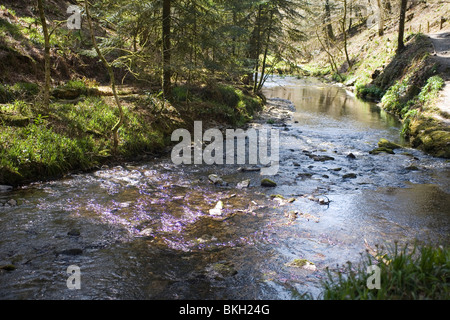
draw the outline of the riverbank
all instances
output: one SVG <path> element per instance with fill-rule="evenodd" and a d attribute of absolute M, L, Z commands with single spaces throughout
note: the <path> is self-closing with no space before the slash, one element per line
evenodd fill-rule
<path fill-rule="evenodd" d="M 350 66 L 343 55 L 338 51 L 339 47 L 333 48 L 338 71 L 333 71 L 329 65 L 329 56 L 324 52 L 319 53 L 311 63 L 302 66 L 306 75 L 318 75 L 329 81 L 340 83 L 355 93 L 358 98 L 377 103 L 384 110 L 396 116 L 403 123 L 402 136 L 414 147 L 436 157 L 450 158 L 450 116 L 448 108 L 449 103 L 450 78 L 448 53 L 450 46 L 450 30 L 446 22 L 439 25 L 440 16 L 447 17 L 450 9 L 438 3 L 414 3 L 408 8 L 405 32 L 405 49 L 397 55 L 398 20 L 386 20 L 382 37 L 374 28 L 370 28 L 364 23 L 349 30 L 347 47 L 352 65 Z M 427 34 L 422 33 L 428 24 Z"/>
<path fill-rule="evenodd" d="M 170 101 L 164 101 L 156 94 L 145 93 L 140 88 L 123 88 L 120 92 L 120 99 L 123 105 L 125 117 L 124 125 L 119 129 L 120 143 L 117 153 L 112 153 L 112 138 L 111 129 L 119 117 L 112 97 L 105 88 L 90 87 L 87 81 L 68 81 L 53 91 L 54 101 L 48 108 L 44 108 L 37 103 L 38 93 L 32 84 L 22 83 L 16 87 L 23 88 L 19 93 L 12 87 L 6 88 L 11 95 L 10 102 L 1 105 L 0 116 L 2 124 L 0 128 L 1 161 L 0 166 L 0 185 L 17 186 L 41 180 L 59 178 L 71 172 L 86 171 L 98 168 L 106 164 L 115 164 L 131 160 L 143 160 L 165 152 L 172 143 L 171 134 L 177 128 L 191 129 L 195 120 L 204 121 L 206 126 L 222 125 L 241 126 L 251 119 L 254 113 L 262 108 L 263 102 L 261 98 L 252 94 L 244 88 L 225 84 L 217 84 L 201 88 L 175 87 Z"/>

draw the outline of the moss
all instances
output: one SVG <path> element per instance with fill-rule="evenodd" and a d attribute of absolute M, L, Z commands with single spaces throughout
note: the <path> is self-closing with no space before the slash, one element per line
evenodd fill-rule
<path fill-rule="evenodd" d="M 450 132 L 441 130 L 436 130 L 436 131 L 420 133 L 415 140 L 419 148 L 428 153 L 434 156 L 439 157 L 446 158 L 450 158 Z"/>
<path fill-rule="evenodd" d="M 16 269 L 16 266 L 11 264 L 7 264 L 9 265 L 4 265 L 0 266 L 0 268 L 1 270 L 12 271 Z"/>
<path fill-rule="evenodd" d="M 373 155 L 377 155 L 381 153 L 383 153 L 394 154 L 393 150 L 388 148 L 382 147 L 378 147 L 380 148 L 376 148 L 369 152 L 369 153 Z"/>
<path fill-rule="evenodd" d="M 273 181 L 269 179 L 266 178 L 261 180 L 261 186 L 266 187 L 275 187 L 277 186 L 276 182 Z"/>
<path fill-rule="evenodd" d="M 378 143 L 378 147 L 381 148 L 389 149 L 393 150 L 402 148 L 403 147 L 395 143 L 389 141 L 385 139 L 380 139 L 380 141 Z"/>

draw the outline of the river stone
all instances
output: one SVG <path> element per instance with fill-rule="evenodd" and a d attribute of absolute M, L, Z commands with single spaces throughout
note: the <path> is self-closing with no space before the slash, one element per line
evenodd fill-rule
<path fill-rule="evenodd" d="M 317 269 L 315 265 L 311 262 L 305 259 L 294 259 L 293 261 L 286 264 L 286 266 L 295 268 L 299 268 L 311 271 L 315 271 Z"/>
<path fill-rule="evenodd" d="M 214 209 L 210 209 L 209 212 L 210 215 L 213 216 L 222 216 L 223 212 L 222 211 L 224 206 L 222 201 L 218 201 Z"/>
<path fill-rule="evenodd" d="M 266 187 L 276 187 L 277 185 L 277 183 L 269 179 L 266 178 L 261 180 L 261 186 Z"/>
<path fill-rule="evenodd" d="M 395 154 L 392 149 L 387 148 L 383 147 L 378 147 L 380 148 L 376 148 L 369 152 L 369 154 L 376 155 L 377 155 L 381 153 Z"/>
<path fill-rule="evenodd" d="M 402 148 L 403 147 L 395 143 L 391 142 L 386 139 L 380 139 L 380 141 L 378 143 L 378 147 L 381 148 L 385 148 L 393 150 Z"/>
<path fill-rule="evenodd" d="M 237 189 L 241 189 L 248 188 L 250 184 L 250 181 L 252 180 L 248 179 L 243 181 L 242 181 L 237 184 Z"/>
<path fill-rule="evenodd" d="M 72 255 L 70 256 L 81 255 L 83 252 L 83 250 L 79 248 L 74 248 L 72 249 L 67 249 L 60 252 L 58 253 L 65 255 Z"/>
<path fill-rule="evenodd" d="M 6 264 L 8 265 L 1 265 L 0 268 L 1 270 L 10 271 L 14 271 L 16 268 L 16 266 L 11 264 Z"/>
<path fill-rule="evenodd" d="M 221 179 L 218 175 L 214 174 L 212 174 L 208 176 L 208 178 L 213 184 L 218 185 L 224 185 L 225 183 L 222 178 Z"/>
<path fill-rule="evenodd" d="M 353 179 L 357 178 L 357 175 L 354 173 L 349 173 L 344 175 L 343 174 L 343 179 Z"/>
<path fill-rule="evenodd" d="M 334 158 L 329 156 L 323 155 L 316 155 L 312 154 L 307 156 L 309 156 L 309 157 L 315 161 L 320 162 L 330 161 L 331 160 L 335 160 Z"/>
<path fill-rule="evenodd" d="M 7 205 L 8 204 L 11 206 L 17 206 L 17 201 L 14 199 L 9 199 L 11 200 L 7 201 Z"/>
<path fill-rule="evenodd" d="M 74 229 L 76 228 L 72 229 L 67 233 L 69 236 L 73 236 L 77 237 L 81 235 L 81 234 L 79 229 Z"/>

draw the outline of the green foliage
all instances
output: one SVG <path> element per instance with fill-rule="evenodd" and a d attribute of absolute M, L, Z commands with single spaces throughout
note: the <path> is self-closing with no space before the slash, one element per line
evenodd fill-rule
<path fill-rule="evenodd" d="M 407 245 L 400 249 L 396 244 L 391 248 L 378 252 L 377 259 L 367 253 L 361 264 L 355 266 L 349 262 L 343 270 L 335 272 L 328 269 L 328 279 L 323 282 L 324 289 L 323 298 L 327 300 L 397 300 L 401 299 L 410 300 L 436 299 L 449 300 L 450 292 L 448 284 L 450 279 L 450 250 L 446 247 L 414 246 L 410 249 Z M 376 265 L 381 269 L 381 290 L 368 289 L 367 284 L 368 277 L 367 266 Z"/>
<path fill-rule="evenodd" d="M 386 94 L 382 97 L 381 103 L 382 107 L 387 111 L 391 112 L 395 114 L 401 114 L 406 102 L 405 99 L 405 94 L 407 91 L 409 83 L 409 77 L 405 77 L 405 78 L 397 82 L 387 90 Z"/>
<path fill-rule="evenodd" d="M 177 86 L 172 89 L 172 98 L 176 101 L 180 102 L 184 102 L 188 101 L 189 97 L 189 88 L 185 86 Z"/>
<path fill-rule="evenodd" d="M 73 168 L 87 168 L 92 164 L 92 160 L 89 155 L 93 148 L 92 140 L 88 137 L 77 139 L 72 139 L 57 133 L 39 123 L 34 123 L 22 128 L 18 127 L 1 127 L 0 132 L 0 143 L 3 147 L 0 150 L 0 170 L 5 182 L 16 183 L 14 178 L 7 176 L 5 178 L 5 172 L 15 173 L 19 175 L 21 180 L 34 179 L 37 177 L 52 177 L 64 173 Z"/>
<path fill-rule="evenodd" d="M 7 103 L 16 100 L 28 100 L 33 98 L 39 93 L 40 89 L 38 85 L 34 83 L 24 82 L 19 82 L 11 86 L 9 85 L 4 85 L 0 84 L 0 103 Z"/>
<path fill-rule="evenodd" d="M 409 136 L 410 134 L 410 126 L 413 119 L 415 119 L 418 115 L 419 114 L 418 109 L 412 109 L 414 110 L 409 110 L 409 111 L 405 113 L 405 115 L 403 119 L 401 135 L 405 137 Z"/>
<path fill-rule="evenodd" d="M 384 93 L 383 90 L 378 87 L 374 85 L 365 85 L 361 83 L 357 83 L 355 86 L 356 96 L 359 98 L 367 100 L 377 101 L 383 98 Z"/>
<path fill-rule="evenodd" d="M 40 90 L 38 85 L 34 83 L 24 82 L 20 82 L 15 84 L 11 87 L 11 89 L 15 97 L 19 99 L 22 98 L 22 99 L 31 98 L 38 94 Z"/>
<path fill-rule="evenodd" d="M 422 89 L 419 95 L 418 96 L 418 101 L 423 104 L 425 104 L 428 102 L 433 100 L 437 95 L 440 90 L 441 90 L 445 83 L 443 79 L 439 76 L 433 76 L 428 79 L 426 84 Z"/>
<path fill-rule="evenodd" d="M 13 99 L 13 95 L 9 87 L 10 86 L 4 85 L 0 83 L 0 103 L 5 103 L 9 102 Z"/>

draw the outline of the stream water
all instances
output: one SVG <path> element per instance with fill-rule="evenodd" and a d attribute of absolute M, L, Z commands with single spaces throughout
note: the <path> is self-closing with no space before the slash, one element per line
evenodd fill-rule
<path fill-rule="evenodd" d="M 286 116 L 286 123 L 261 119 L 250 125 L 259 128 L 280 128 L 280 171 L 272 178 L 278 185 L 274 188 L 262 188 L 260 172 L 238 170 L 238 166 L 174 165 L 169 157 L 140 163 L 131 163 L 84 174 L 73 174 L 61 180 L 33 184 L 12 192 L 0 193 L 0 203 L 14 198 L 18 206 L 0 206 L 0 265 L 13 264 L 17 269 L 10 271 L 0 270 L 0 299 L 296 299 L 305 292 L 319 298 L 326 267 L 332 268 L 350 261 L 357 262 L 365 251 L 364 239 L 372 245 L 415 242 L 448 245 L 450 238 L 450 179 L 448 162 L 428 156 L 417 150 L 401 149 L 394 154 L 370 155 L 369 151 L 375 148 L 380 138 L 402 143 L 399 137 L 400 123 L 374 105 L 357 100 L 345 89 L 316 82 L 286 78 L 276 78 L 268 81 L 264 92 L 273 106 L 286 106 L 289 99 L 296 108 L 292 111 L 273 109 L 273 116 Z M 69 290 L 66 284 L 67 268 L 72 265 L 80 266 L 81 274 L 81 290 Z M 295 269 L 287 264 L 295 259 L 306 259 L 314 263 L 316 270 Z M 216 219 L 208 214 L 220 199 L 224 204 L 225 218 Z M 207 179 L 210 174 L 218 174 L 229 185 L 217 187 Z M 236 184 L 246 179 L 251 179 L 249 188 L 237 189 Z M 329 204 L 323 205 L 311 200 L 310 196 L 326 199 Z M 317 156 L 327 156 L 326 161 L 317 161 Z M 281 195 L 286 199 L 272 198 L 273 194 Z"/>

